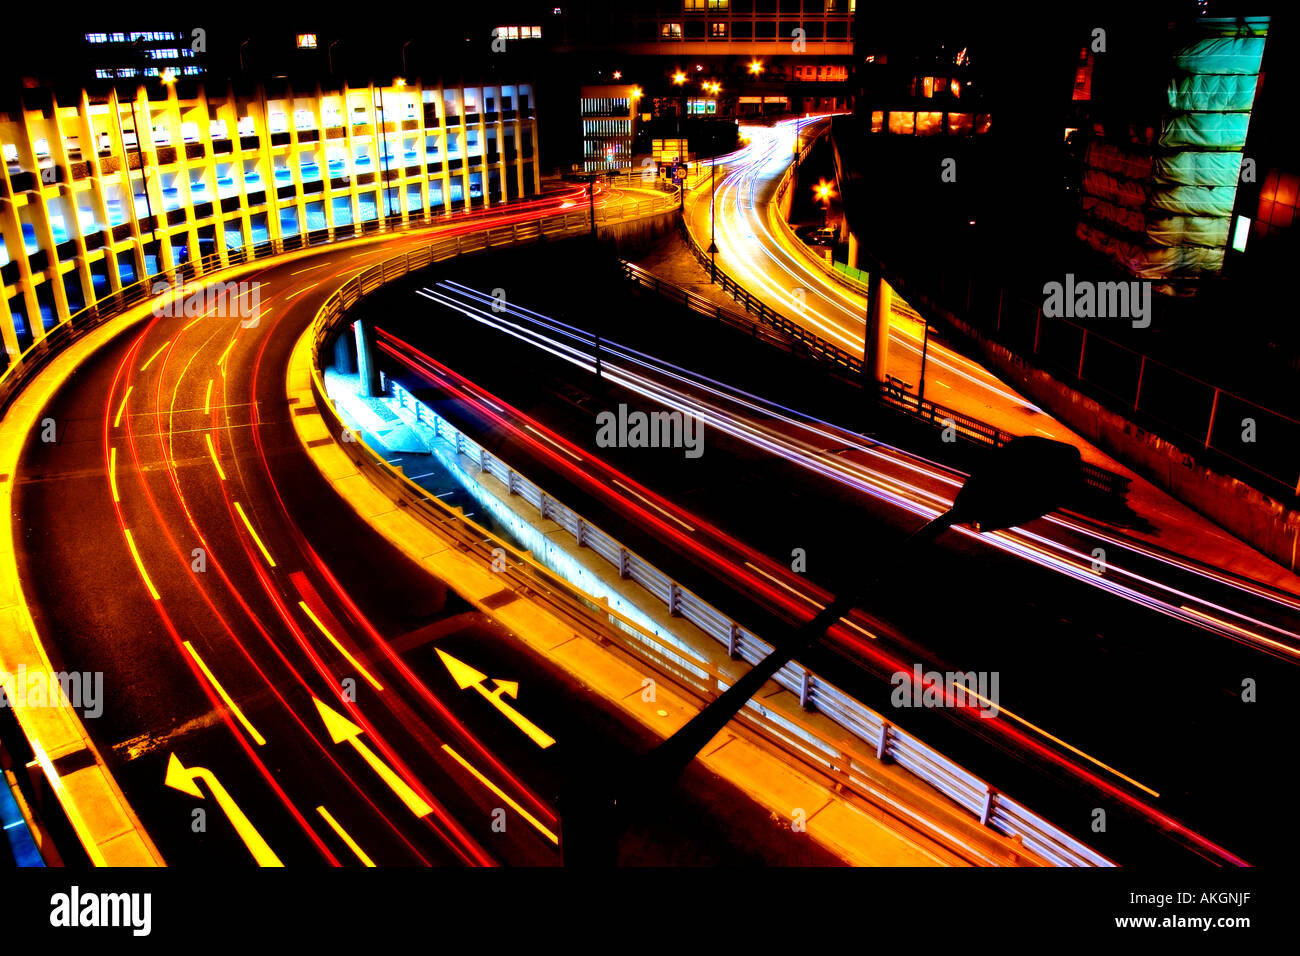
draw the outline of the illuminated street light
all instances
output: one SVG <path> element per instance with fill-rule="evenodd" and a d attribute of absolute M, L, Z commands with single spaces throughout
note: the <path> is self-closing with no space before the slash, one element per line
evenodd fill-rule
<path fill-rule="evenodd" d="M 622 71 L 616 70 L 612 73 L 613 79 L 618 80 L 622 78 Z"/>
<path fill-rule="evenodd" d="M 168 68 L 159 74 L 161 82 L 167 85 L 172 85 L 176 83 L 177 78 L 172 68 Z"/>
<path fill-rule="evenodd" d="M 405 87 L 406 83 L 405 79 L 401 77 L 394 78 L 394 87 L 398 89 Z"/>
<path fill-rule="evenodd" d="M 634 87 L 631 93 L 632 100 L 638 99 L 643 96 L 643 92 L 640 87 Z"/>
<path fill-rule="evenodd" d="M 756 59 L 749 64 L 749 72 L 752 74 L 757 75 L 761 73 L 764 68 L 762 62 Z"/>
<path fill-rule="evenodd" d="M 683 72 L 679 71 L 673 75 L 673 83 L 680 86 L 686 82 L 686 76 Z"/>
<path fill-rule="evenodd" d="M 830 203 L 835 194 L 833 186 L 822 178 L 817 185 L 813 187 L 817 199 L 823 203 L 824 214 L 823 223 L 823 229 L 829 225 L 829 213 Z"/>

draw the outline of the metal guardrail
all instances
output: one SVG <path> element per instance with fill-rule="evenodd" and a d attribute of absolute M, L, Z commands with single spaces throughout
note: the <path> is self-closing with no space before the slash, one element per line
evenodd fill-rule
<path fill-rule="evenodd" d="M 1110 866 L 1111 862 L 904 731 L 802 665 L 791 660 L 772 679 L 796 696 L 803 710 L 820 713 L 859 741 L 861 749 L 828 740 L 812 726 L 751 699 L 743 712 L 749 722 L 868 799 L 873 792 L 863 771 L 867 760 L 891 760 L 951 799 L 984 825 L 1004 835 L 1018 838 L 1028 850 L 1060 866 Z M 671 615 L 686 620 L 726 648 L 729 657 L 755 665 L 772 653 L 773 647 L 660 570 L 510 466 L 390 379 L 389 384 L 399 407 L 409 409 L 415 420 L 429 426 L 450 452 L 501 482 L 511 492 L 538 509 L 539 514 L 563 527 L 580 547 L 589 548 L 619 572 L 619 577 L 634 582 L 663 603 Z M 651 658 L 682 680 L 697 681 L 701 670 L 711 674 L 708 686 L 694 685 L 712 697 L 726 688 L 713 669 L 679 643 L 665 649 L 663 641 L 639 628 L 622 626 L 621 630 L 636 643 L 628 649 Z"/>
<path fill-rule="evenodd" d="M 734 280 L 721 269 L 716 269 L 718 283 L 723 290 L 766 326 L 778 330 L 798 342 L 806 354 L 813 355 L 847 373 L 861 377 L 863 373 L 863 362 L 861 358 L 840 348 L 810 332 L 803 326 L 781 315 Z M 690 249 L 699 263 L 706 269 L 711 269 L 710 256 L 697 244 L 683 218 L 680 227 Z"/>
<path fill-rule="evenodd" d="M 778 682 L 868 746 L 877 759 L 890 758 L 936 788 L 994 830 L 1020 839 L 1027 850 L 1061 866 L 1110 866 L 1112 862 L 1004 795 L 792 661 L 774 677 Z M 526 554 L 501 541 L 409 480 L 362 440 L 339 442 L 355 465 L 390 496 L 490 565 L 496 559 L 492 549 L 504 546 L 513 556 L 505 571 L 519 595 L 544 602 L 572 619 L 574 605 L 610 626 L 605 633 L 626 638 L 618 646 L 670 674 L 709 701 L 729 687 L 728 680 L 707 662 L 696 658 L 568 584 Z M 592 549 L 668 604 L 669 608 L 727 645 L 729 655 L 754 665 L 772 650 L 756 636 L 722 614 L 531 483 L 431 411 L 422 413 L 459 451 L 475 450 L 480 468 L 494 467 L 509 489 L 533 503 L 541 513 L 565 527 L 581 545 Z M 463 254 L 537 241 L 549 235 L 579 234 L 590 228 L 587 210 L 444 239 L 373 265 L 331 294 L 319 309 L 312 325 L 311 374 L 316 405 L 336 436 L 351 432 L 327 394 L 321 370 L 321 355 L 349 309 L 366 295 L 415 270 Z M 752 730 L 796 753 L 859 794 L 870 785 L 863 769 L 868 758 L 821 739 L 809 724 L 791 715 L 778 715 L 752 700 L 738 715 Z M 602 218 L 607 221 L 660 211 L 638 202 Z"/>
<path fill-rule="evenodd" d="M 786 334 L 799 345 L 785 350 L 829 363 L 833 371 L 854 384 L 865 385 L 864 363 L 861 358 L 841 349 L 781 315 L 754 296 L 719 267 L 715 273 L 723 290 L 766 326 Z M 1018 437 L 981 420 L 928 400 L 922 400 L 889 382 L 874 384 L 883 403 L 942 429 L 951 426 L 959 437 L 975 443 L 997 448 Z M 629 263 L 622 262 L 625 277 L 668 298 L 679 301 L 700 314 L 712 316 L 743 328 L 735 313 L 713 306 L 701 297 L 668 283 Z M 1130 478 L 1084 462 L 1082 467 L 1087 486 L 1101 493 L 1122 498 L 1128 494 Z M 706 270 L 711 268 L 709 256 L 697 243 L 683 218 L 681 225 L 683 236 L 696 259 Z M 792 166 L 783 175 L 772 202 L 778 202 L 789 185 L 792 175 Z M 826 266 L 824 270 L 830 275 L 833 270 Z M 703 306 L 688 297 L 699 299 Z M 911 309 L 908 313 L 921 317 Z M 773 344 L 782 344 L 766 337 Z"/>
<path fill-rule="evenodd" d="M 805 342 L 811 333 L 800 336 L 790 335 L 785 327 L 767 323 L 758 315 L 756 321 L 741 313 L 726 309 L 697 294 L 668 282 L 625 260 L 620 260 L 623 277 L 697 313 L 750 333 L 754 337 L 801 358 L 826 361 L 825 351 L 809 348 Z M 929 400 L 919 401 L 916 395 L 890 382 L 877 383 L 880 401 L 940 429 L 952 427 L 956 434 L 969 441 L 993 447 L 1000 447 L 1018 436 Z M 1085 484 L 1097 491 L 1122 498 L 1128 494 L 1129 478 L 1084 462 L 1083 467 Z M 852 384 L 862 386 L 863 380 L 861 360 L 832 358 L 835 372 Z M 720 270 L 719 277 L 726 278 Z"/>
<path fill-rule="evenodd" d="M 498 208 L 509 209 L 518 205 L 540 202 L 546 197 L 531 196 L 518 202 L 401 222 L 400 216 L 358 222 L 350 229 L 324 229 L 228 250 L 225 256 L 215 253 L 159 271 L 100 298 L 57 324 L 26 349 L 0 373 L 0 417 L 4 414 L 13 400 L 47 364 L 65 348 L 116 315 L 153 297 L 153 288 L 159 281 L 170 285 L 183 285 L 213 272 L 270 258 L 292 251 L 350 241 L 384 232 L 398 234 L 483 217 Z M 618 205 L 619 214 L 611 217 L 605 208 L 598 209 L 597 222 L 632 218 L 673 207 L 674 203 L 666 197 Z M 574 209 L 581 211 L 582 222 L 590 224 L 590 212 L 585 206 L 576 203 Z M 580 213 L 576 211 L 564 215 L 576 219 Z"/>

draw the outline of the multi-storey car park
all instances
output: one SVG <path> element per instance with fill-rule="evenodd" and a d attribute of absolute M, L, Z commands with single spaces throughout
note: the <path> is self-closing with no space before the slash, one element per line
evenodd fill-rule
<path fill-rule="evenodd" d="M 258 86 L 245 93 L 196 86 L 193 97 L 180 97 L 175 84 L 155 80 L 129 93 L 81 91 L 76 103 L 61 102 L 50 92 L 42 106 L 1 114 L 0 245 L 0 329 L 5 355 L 1 369 L 75 313 L 131 285 L 205 257 L 222 266 L 242 260 L 251 246 L 277 241 L 285 246 L 345 237 L 536 194 L 540 188 L 534 94 L 531 84 L 426 86 L 419 82 L 304 90 Z"/>

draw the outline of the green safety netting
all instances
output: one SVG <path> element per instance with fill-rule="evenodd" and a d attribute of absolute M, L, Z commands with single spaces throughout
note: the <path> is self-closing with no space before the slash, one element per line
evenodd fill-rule
<path fill-rule="evenodd" d="M 1168 102 L 1171 109 L 1180 110 L 1248 111 L 1252 106 L 1257 83 L 1257 75 L 1253 73 L 1242 75 L 1214 75 L 1194 74 L 1171 79 L 1167 89 Z"/>
<path fill-rule="evenodd" d="M 1224 254 L 1268 24 L 1265 18 L 1201 20 L 1196 25 L 1204 36 L 1175 48 L 1166 92 L 1169 112 L 1163 117 L 1154 149 L 1118 140 L 1093 142 L 1085 153 L 1080 206 L 1083 216 L 1075 231 L 1079 238 L 1141 278 L 1160 278 L 1220 271 Z"/>
<path fill-rule="evenodd" d="M 1242 152 L 1210 152 L 1184 151 L 1155 158 L 1151 170 L 1154 182 L 1178 185 L 1231 186 L 1237 182 L 1242 160 Z"/>
<path fill-rule="evenodd" d="M 1253 37 L 1234 37 L 1208 38 L 1195 41 L 1174 52 L 1174 66 L 1178 72 L 1190 74 L 1228 74 L 1249 75 L 1258 74 L 1265 43 L 1264 36 Z"/>
<path fill-rule="evenodd" d="M 1204 150 L 1240 150 L 1244 148 L 1250 113 L 1185 112 L 1170 116 L 1166 121 L 1158 142 L 1160 147 L 1170 149 L 1183 147 Z"/>

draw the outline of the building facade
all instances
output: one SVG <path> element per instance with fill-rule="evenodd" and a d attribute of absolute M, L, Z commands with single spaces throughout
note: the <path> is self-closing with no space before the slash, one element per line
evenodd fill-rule
<path fill-rule="evenodd" d="M 5 166 L 0 179 L 0 332 L 5 354 L 0 370 L 59 323 L 104 296 L 182 263 L 215 255 L 224 264 L 234 251 L 271 240 L 289 241 L 310 233 L 312 241 L 353 236 L 378 227 L 382 217 L 392 226 L 536 194 L 540 188 L 534 90 L 530 84 L 424 86 L 420 83 L 304 90 L 258 86 L 245 93 L 194 86 L 192 95 L 178 96 L 177 85 L 155 82 L 128 90 L 113 86 L 66 103 L 51 91 L 36 91 L 18 110 L 0 114 L 0 146 Z"/>

